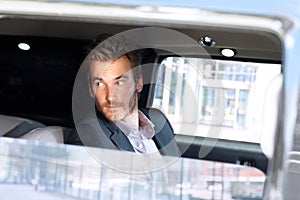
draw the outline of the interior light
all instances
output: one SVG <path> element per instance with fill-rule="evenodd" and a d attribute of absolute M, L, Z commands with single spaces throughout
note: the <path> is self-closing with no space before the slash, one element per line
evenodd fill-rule
<path fill-rule="evenodd" d="M 212 38 L 208 36 L 203 36 L 205 37 L 200 38 L 200 40 L 198 41 L 202 46 L 211 47 L 215 45 L 216 43 L 213 38 Z"/>
<path fill-rule="evenodd" d="M 226 48 L 227 49 L 222 49 L 221 52 L 222 55 L 226 57 L 233 57 L 235 54 L 235 50 Z"/>
<path fill-rule="evenodd" d="M 29 50 L 30 49 L 30 45 L 29 45 L 25 43 L 19 43 L 18 46 L 21 50 Z"/>

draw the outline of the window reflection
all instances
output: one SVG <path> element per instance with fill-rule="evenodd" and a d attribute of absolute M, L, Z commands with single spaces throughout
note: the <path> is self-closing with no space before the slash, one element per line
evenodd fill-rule
<path fill-rule="evenodd" d="M 146 173 L 122 172 L 99 162 L 95 162 L 93 157 L 82 147 L 58 144 L 42 143 L 12 139 L 2 139 L 0 141 L 0 156 L 1 160 L 0 175 L 0 189 L 2 198 L 17 199 L 24 197 L 48 199 L 60 199 L 64 198 L 93 200 L 94 199 L 104 200 L 109 199 L 115 200 L 120 199 L 147 199 L 151 200 L 156 199 L 170 200 L 177 199 L 220 199 L 247 198 L 251 197 L 258 199 L 262 197 L 263 187 L 265 180 L 265 175 L 259 170 L 245 166 L 241 166 L 201 160 L 183 159 L 182 158 L 160 170 Z M 120 164 L 124 163 L 124 158 L 125 152 L 97 149 L 103 153 L 110 153 L 114 152 L 114 159 L 120 160 Z M 15 194 L 12 190 L 18 191 Z"/>
<path fill-rule="evenodd" d="M 268 64 L 244 62 L 215 60 L 195 58 L 169 57 L 163 61 L 159 70 L 153 107 L 163 110 L 179 134 L 201 134 L 200 132 L 194 133 L 190 133 L 178 132 L 187 129 L 179 127 L 192 126 L 203 126 L 202 130 L 207 126 L 221 126 L 225 127 L 224 131 L 225 139 L 229 139 L 238 138 L 238 136 L 228 136 L 229 132 L 239 129 L 240 132 L 247 132 L 243 135 L 247 135 L 248 131 L 252 131 L 252 135 L 241 140 L 259 142 L 259 134 L 253 132 L 253 128 L 259 126 L 261 122 L 264 99 L 264 95 L 270 83 L 275 76 L 281 73 L 281 65 L 277 64 Z M 198 113 L 183 117 L 185 106 L 192 102 L 191 99 L 195 99 L 194 111 L 196 108 Z M 216 113 L 217 108 L 221 116 L 222 120 L 214 120 Z"/>

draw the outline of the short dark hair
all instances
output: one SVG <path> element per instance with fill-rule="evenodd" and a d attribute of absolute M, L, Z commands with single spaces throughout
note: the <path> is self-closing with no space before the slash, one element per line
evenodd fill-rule
<path fill-rule="evenodd" d="M 90 81 L 89 67 L 92 61 L 98 61 L 103 62 L 111 60 L 115 60 L 125 55 L 131 64 L 131 68 L 133 69 L 134 77 L 136 83 L 142 74 L 141 63 L 141 54 L 139 50 L 135 48 L 130 49 L 134 44 L 129 39 L 125 39 L 123 36 L 119 36 L 114 37 L 110 34 L 100 34 L 84 48 L 84 54 L 86 55 L 85 64 L 87 68 L 88 81 Z"/>

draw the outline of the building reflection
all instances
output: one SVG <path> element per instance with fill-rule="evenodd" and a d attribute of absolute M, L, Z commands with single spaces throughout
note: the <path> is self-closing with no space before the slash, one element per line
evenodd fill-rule
<path fill-rule="evenodd" d="M 176 133 L 206 136 L 206 131 L 207 127 L 216 126 L 224 127 L 223 131 L 224 139 L 239 140 L 236 138 L 249 134 L 242 140 L 252 142 L 259 142 L 260 136 L 255 128 L 261 126 L 265 101 L 265 95 L 272 80 L 281 73 L 281 64 L 275 64 L 257 63 L 234 61 L 217 60 L 197 58 L 171 57 L 167 57 L 162 62 L 159 68 L 154 100 L 152 106 L 162 110 L 167 116 L 175 127 Z M 184 132 L 186 130 L 191 130 L 192 125 L 196 131 L 192 133 Z"/>
<path fill-rule="evenodd" d="M 149 171 L 144 173 L 135 173 L 133 167 L 131 171 L 121 171 L 104 163 L 98 162 L 84 147 L 70 146 L 60 144 L 46 143 L 42 143 L 31 141 L 1 138 L 0 154 L 2 162 L 0 170 L 0 179 L 2 186 L 15 185 L 17 190 L 18 187 L 30 186 L 32 189 L 28 195 L 34 195 L 43 192 L 48 195 L 61 199 L 62 196 L 73 197 L 79 199 L 151 199 L 231 199 L 235 197 L 261 198 L 265 179 L 265 175 L 260 171 L 254 168 L 243 166 L 200 160 L 185 159 L 180 158 L 158 170 Z M 97 149 L 104 154 L 112 154 L 111 159 L 122 165 L 125 158 L 129 163 L 136 156 L 122 152 Z M 120 154 L 120 157 L 114 156 Z"/>

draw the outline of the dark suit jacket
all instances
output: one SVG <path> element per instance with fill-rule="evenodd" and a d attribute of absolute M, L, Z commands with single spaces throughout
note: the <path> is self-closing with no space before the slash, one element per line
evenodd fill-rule
<path fill-rule="evenodd" d="M 83 145 L 87 146 L 122 150 L 134 152 L 134 150 L 130 142 L 127 137 L 114 123 L 107 120 L 100 112 L 96 112 L 94 115 L 90 113 L 83 121 L 79 123 L 69 136 L 65 143 L 68 144 Z M 173 129 L 170 124 L 168 120 L 160 110 L 156 109 L 140 109 L 152 122 L 155 126 L 155 134 L 153 138 L 152 138 L 160 152 L 163 155 L 180 156 L 180 152 L 177 146 L 175 141 Z"/>

